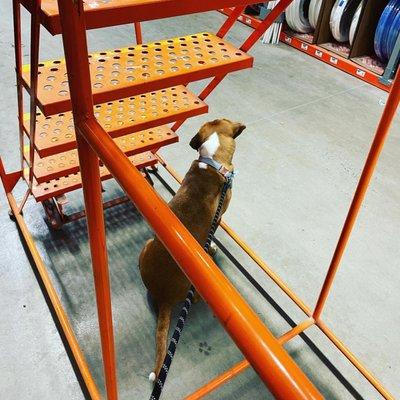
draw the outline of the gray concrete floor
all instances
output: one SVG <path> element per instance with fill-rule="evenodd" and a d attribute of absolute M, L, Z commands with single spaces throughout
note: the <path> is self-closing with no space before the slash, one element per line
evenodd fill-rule
<path fill-rule="evenodd" d="M 315 302 L 387 95 L 383 92 L 283 45 L 266 47 L 258 43 L 252 52 L 257 60 L 254 69 L 230 75 L 209 99 L 210 114 L 190 120 L 180 131 L 181 142 L 161 152 L 182 175 L 195 155 L 187 144 L 202 122 L 218 116 L 244 121 L 248 128 L 239 139 L 235 163 L 238 172 L 232 202 L 226 216 L 227 222 L 312 306 Z M 400 208 L 398 168 L 400 128 L 396 118 L 326 308 L 324 319 L 380 379 L 395 396 L 399 397 L 400 344 L 398 334 L 400 320 L 398 288 L 400 284 L 399 266 Z M 9 400 L 42 399 L 82 399 L 83 395 L 34 275 L 14 224 L 8 219 L 5 195 L 0 193 L 0 228 L 3 233 L 3 245 L 0 250 L 0 350 L 0 398 Z M 126 205 L 106 211 L 117 352 L 120 399 L 147 399 L 150 390 L 146 377 L 152 367 L 154 355 L 153 336 L 155 321 L 148 307 L 136 266 L 138 253 L 151 232 L 132 206 Z M 25 215 L 78 337 L 99 387 L 104 388 L 92 281 L 84 220 L 67 226 L 59 232 L 48 231 L 41 208 L 31 200 Z M 240 354 L 204 304 L 198 304 L 193 310 L 169 378 L 164 399 L 179 399 L 241 359 Z M 316 329 L 312 328 L 301 338 L 294 339 L 285 347 L 328 399 L 381 398 Z M 290 328 L 290 319 L 300 323 L 303 316 L 255 265 L 220 231 L 217 237 L 242 267 L 258 281 L 258 292 L 227 256 L 220 252 L 216 261 L 277 336 Z M 3 59 L 0 68 L 2 101 L 0 105 L 2 124 L 0 131 L 1 154 L 8 170 L 18 169 L 16 103 L 13 64 L 11 1 L 3 5 L 0 39 Z M 146 41 L 207 30 L 215 31 L 224 18 L 216 12 L 143 24 Z M 254 371 L 249 370 L 207 398 L 214 399 L 271 399 Z M 97 50 L 118 47 L 131 43 L 132 26 L 89 32 L 90 49 Z M 54 38 L 43 32 L 42 60 L 62 55 L 60 37 Z M 229 39 L 237 44 L 251 30 L 238 23 Z M 23 14 L 24 54 L 28 52 L 29 19 Z M 106 195 L 111 197 L 120 191 L 114 183 L 108 182 Z M 81 193 L 71 195 L 71 207 L 81 207 Z M 208 356 L 198 350 L 202 341 L 212 347 Z M 156 188 L 167 200 L 168 192 L 157 182 Z M 176 184 L 162 172 L 165 179 L 176 189 Z M 191 86 L 196 90 L 202 86 L 197 82 Z M 328 367 L 330 360 L 337 368 Z"/>

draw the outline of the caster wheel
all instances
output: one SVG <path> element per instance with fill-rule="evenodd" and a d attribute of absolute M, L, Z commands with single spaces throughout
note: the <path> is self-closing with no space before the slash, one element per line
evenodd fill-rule
<path fill-rule="evenodd" d="M 159 169 L 157 165 L 154 165 L 150 167 L 149 170 L 151 173 L 157 173 Z"/>
<path fill-rule="evenodd" d="M 152 172 L 150 171 L 146 168 L 144 168 L 143 171 L 145 175 L 145 179 L 150 183 L 150 185 L 154 187 L 154 182 L 149 172 Z"/>
<path fill-rule="evenodd" d="M 9 210 L 8 213 L 10 219 L 15 222 L 16 220 L 16 218 L 12 210 Z"/>
<path fill-rule="evenodd" d="M 216 242 L 211 242 L 210 248 L 209 249 L 208 254 L 213 258 L 215 257 L 218 251 L 218 246 L 214 243 Z"/>
<path fill-rule="evenodd" d="M 60 229 L 62 225 L 55 219 L 49 219 L 48 221 L 50 225 L 53 230 L 58 230 Z"/>
<path fill-rule="evenodd" d="M 63 225 L 61 216 L 53 200 L 45 200 L 42 204 L 44 208 L 47 218 L 46 217 L 46 222 L 51 229 L 55 230 L 59 230 L 62 226 Z"/>
<path fill-rule="evenodd" d="M 16 220 L 16 219 L 15 215 L 11 209 L 9 211 L 8 209 L 8 214 L 10 219 L 15 222 Z M 23 216 L 23 211 L 20 212 L 21 216 Z"/>

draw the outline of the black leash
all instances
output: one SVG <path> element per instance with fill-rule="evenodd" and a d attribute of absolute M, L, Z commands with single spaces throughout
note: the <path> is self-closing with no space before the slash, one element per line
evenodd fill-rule
<path fill-rule="evenodd" d="M 155 381 L 153 390 L 149 400 L 157 400 L 160 398 L 167 376 L 170 367 L 179 341 L 188 315 L 192 304 L 195 293 L 195 287 L 191 286 L 186 298 L 184 305 L 179 315 L 178 321 L 171 340 L 159 374 Z M 230 173 L 226 176 L 226 180 L 223 186 L 216 212 L 212 221 L 211 225 L 204 248 L 204 252 L 208 252 L 220 219 L 222 208 L 228 189 L 232 187 L 232 182 L 234 174 Z"/>

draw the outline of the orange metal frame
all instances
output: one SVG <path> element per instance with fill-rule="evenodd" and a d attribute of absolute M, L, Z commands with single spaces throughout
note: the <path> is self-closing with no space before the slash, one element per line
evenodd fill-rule
<path fill-rule="evenodd" d="M 251 365 L 277 399 L 321 399 L 322 396 L 282 347 L 284 343 L 315 324 L 373 385 L 385 399 L 394 398 L 332 332 L 321 319 L 322 312 L 359 211 L 400 100 L 400 72 L 396 76 L 378 127 L 335 251 L 316 305 L 313 309 L 307 306 L 225 222 L 220 225 L 232 238 L 295 303 L 308 317 L 277 340 L 271 333 L 197 242 L 97 121 L 94 114 L 85 29 L 85 18 L 82 1 L 58 0 L 73 112 L 85 203 L 93 269 L 107 396 L 109 400 L 118 399 L 109 276 L 98 157 L 118 182 L 208 304 L 244 355 L 244 360 L 187 397 L 187 399 L 198 399 L 218 388 Z M 30 250 L 40 275 L 91 397 L 100 400 L 99 392 L 94 382 L 61 304 L 48 276 L 46 269 L 27 228 L 12 192 L 15 185 L 22 175 L 22 171 L 6 174 L 0 159 L 0 173 L 10 206 Z M 32 9 L 31 96 L 31 116 L 36 113 L 37 70 L 39 31 L 40 0 L 36 0 Z M 291 0 L 282 0 L 279 4 L 241 46 L 240 51 L 247 52 L 278 15 L 290 4 Z M 19 2 L 14 0 L 18 98 L 22 99 L 22 68 L 21 64 Z M 218 32 L 218 36 L 223 38 L 244 8 L 238 1 L 238 6 Z M 229 71 L 222 71 L 203 91 L 199 98 L 205 99 Z M 35 126 L 32 122 L 30 129 L 30 163 L 35 155 L 33 149 Z M 19 102 L 21 154 L 23 150 L 22 106 Z M 178 175 L 158 156 L 159 162 L 180 182 Z M 188 12 L 192 12 L 193 4 L 189 2 Z M 181 121 L 174 125 L 174 130 L 181 125 Z M 28 181 L 31 185 L 31 175 Z"/>

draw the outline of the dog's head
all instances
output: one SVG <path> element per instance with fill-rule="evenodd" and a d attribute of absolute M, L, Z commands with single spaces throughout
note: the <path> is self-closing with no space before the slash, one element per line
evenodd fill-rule
<path fill-rule="evenodd" d="M 233 122 L 227 119 L 216 119 L 216 120 L 205 123 L 200 129 L 198 133 L 191 139 L 190 146 L 194 149 L 199 151 L 202 156 L 213 158 L 216 154 L 221 158 L 227 159 L 223 161 L 231 162 L 235 148 L 235 140 L 242 132 L 247 127 L 240 122 Z"/>

